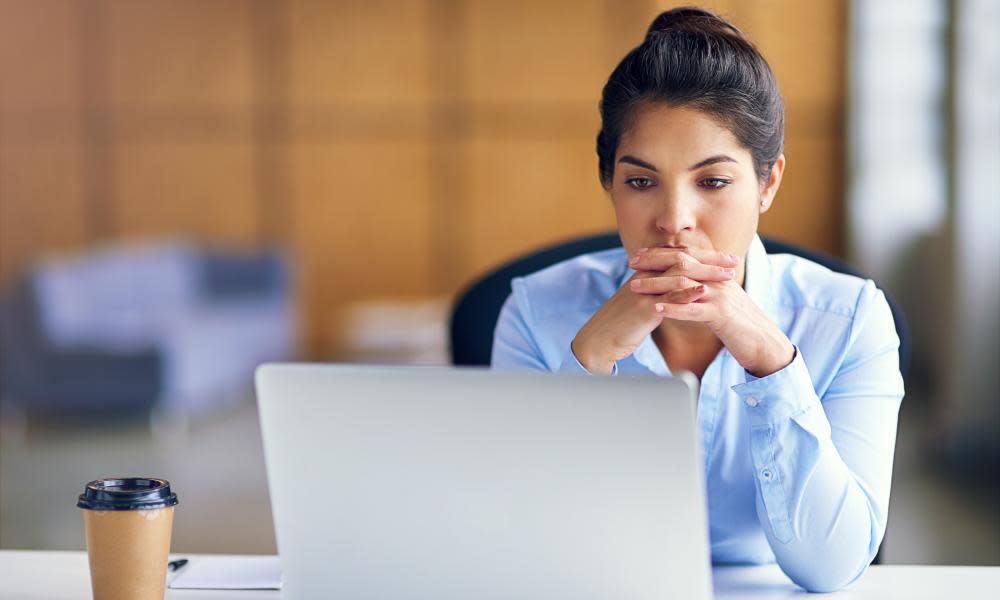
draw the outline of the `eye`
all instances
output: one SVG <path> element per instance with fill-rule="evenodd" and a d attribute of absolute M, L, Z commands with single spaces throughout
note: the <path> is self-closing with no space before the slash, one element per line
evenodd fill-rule
<path fill-rule="evenodd" d="M 728 186 L 731 182 L 730 180 L 722 178 L 707 178 L 699 181 L 699 186 L 710 189 L 720 189 Z"/>
<path fill-rule="evenodd" d="M 647 177 L 633 177 L 626 179 L 625 183 L 634 189 L 639 190 L 644 190 L 651 187 L 655 184 L 652 179 Z"/>

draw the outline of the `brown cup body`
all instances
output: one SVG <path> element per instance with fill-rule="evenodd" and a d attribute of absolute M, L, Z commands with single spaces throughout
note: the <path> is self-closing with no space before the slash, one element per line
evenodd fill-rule
<path fill-rule="evenodd" d="M 140 510 L 98 510 L 82 509 L 86 535 L 92 587 L 94 600 L 160 600 L 164 599 L 166 574 L 171 536 L 174 507 Z"/>

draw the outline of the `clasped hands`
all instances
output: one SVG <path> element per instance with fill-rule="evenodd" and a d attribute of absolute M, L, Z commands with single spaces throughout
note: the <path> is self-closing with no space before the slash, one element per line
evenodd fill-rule
<path fill-rule="evenodd" d="M 645 338 L 666 319 L 704 323 L 718 338 L 734 358 L 750 373 L 758 377 L 769 375 L 787 366 L 794 357 L 794 347 L 785 335 L 753 301 L 736 280 L 741 257 L 706 249 L 657 247 L 640 249 L 628 262 L 636 272 L 594 315 L 580 330 L 572 343 L 573 352 L 583 366 L 592 373 L 610 373 L 615 362 L 629 356 Z"/>

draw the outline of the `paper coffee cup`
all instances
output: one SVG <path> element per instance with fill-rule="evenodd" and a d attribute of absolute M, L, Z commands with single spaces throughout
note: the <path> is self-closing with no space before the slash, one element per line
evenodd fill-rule
<path fill-rule="evenodd" d="M 90 482 L 79 497 L 77 506 L 82 509 L 85 528 L 93 594 L 94 600 L 162 600 L 164 596 L 167 564 L 169 552 L 174 508 L 178 502 L 167 481 L 153 478 L 108 478 Z"/>

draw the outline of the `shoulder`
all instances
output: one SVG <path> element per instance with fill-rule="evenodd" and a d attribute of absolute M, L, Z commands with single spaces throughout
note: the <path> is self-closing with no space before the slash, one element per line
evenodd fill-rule
<path fill-rule="evenodd" d="M 866 302 L 876 295 L 882 295 L 872 280 L 834 271 L 822 265 L 802 257 L 789 254 L 769 254 L 772 285 L 775 292 L 775 301 L 780 307 L 797 311 L 805 310 L 823 313 L 832 317 L 838 316 L 848 319 L 853 319 Z"/>
<path fill-rule="evenodd" d="M 817 394 L 823 399 L 839 375 L 852 372 L 859 366 L 875 360 L 885 368 L 880 380 L 891 386 L 901 386 L 898 357 L 900 342 L 892 310 L 885 295 L 872 280 L 833 271 L 824 266 L 800 257 L 783 254 L 769 255 L 777 309 L 774 314 L 778 324 L 801 351 Z"/>
<path fill-rule="evenodd" d="M 857 360 L 891 351 L 895 352 L 900 343 L 894 314 L 886 296 L 872 280 L 837 272 L 814 262 L 800 257 L 779 254 L 771 256 L 772 280 L 775 284 L 779 323 L 793 341 L 801 347 L 806 358 L 813 357 L 813 371 L 822 381 L 822 362 L 827 366 L 852 364 Z"/>
<path fill-rule="evenodd" d="M 603 303 L 614 294 L 627 271 L 625 249 L 618 248 L 578 256 L 523 277 L 514 278 L 511 283 L 512 293 L 504 304 L 496 326 L 492 364 L 496 367 L 535 368 L 547 370 L 557 370 L 563 362 L 572 339 L 583 325 Z"/>
<path fill-rule="evenodd" d="M 529 308 L 535 319 L 546 319 L 552 315 L 578 311 L 594 311 L 610 298 L 617 290 L 627 268 L 626 251 L 620 247 L 592 253 L 584 254 L 556 264 L 526 276 L 512 279 L 513 299 L 524 308 Z"/>

